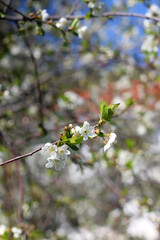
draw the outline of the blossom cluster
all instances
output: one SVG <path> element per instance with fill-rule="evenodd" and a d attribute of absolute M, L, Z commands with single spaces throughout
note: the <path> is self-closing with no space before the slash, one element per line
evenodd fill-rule
<path fill-rule="evenodd" d="M 99 2 L 98 0 L 92 0 L 88 1 L 88 7 L 91 9 L 93 17 L 94 16 L 101 16 L 103 12 L 104 4 L 103 2 Z"/>
<path fill-rule="evenodd" d="M 22 233 L 22 230 L 21 229 L 16 227 L 12 227 L 11 230 L 12 236 L 13 234 L 14 239 L 18 239 Z M 0 236 L 2 236 L 8 232 L 9 232 L 10 235 L 10 229 L 6 227 L 6 226 L 2 224 L 1 226 L 0 224 Z"/>
<path fill-rule="evenodd" d="M 152 60 L 155 55 L 158 51 L 158 46 L 159 42 L 158 39 L 160 28 L 160 23 L 156 23 L 156 25 L 153 21 L 146 19 L 145 19 L 143 23 L 144 23 L 144 27 L 147 34 L 146 38 L 145 38 L 143 43 L 141 47 L 141 50 L 146 53 L 149 53 L 150 55 L 150 60 Z M 149 8 L 147 13 L 146 14 L 147 17 L 156 17 L 160 18 L 160 8 L 155 4 L 151 4 Z"/>
<path fill-rule="evenodd" d="M 46 168 L 54 168 L 59 171 L 63 169 L 65 166 L 68 157 L 71 153 L 69 149 L 69 147 L 74 150 L 76 148 L 77 151 L 79 144 L 81 144 L 83 140 L 84 141 L 97 137 L 98 135 L 97 133 L 95 127 L 90 125 L 90 123 L 86 121 L 85 120 L 82 127 L 79 126 L 73 127 L 72 124 L 69 124 L 68 127 L 65 127 L 65 131 L 62 133 L 60 137 L 60 141 L 55 144 L 50 143 L 46 143 L 42 148 L 42 154 L 47 157 L 47 161 Z M 115 141 L 116 139 L 116 134 L 114 133 L 109 133 L 111 134 L 106 134 L 107 138 L 105 141 L 104 151 L 105 151 L 110 148 Z M 75 143 L 73 144 L 71 146 L 71 143 Z M 68 138 L 65 136 L 69 136 Z"/>

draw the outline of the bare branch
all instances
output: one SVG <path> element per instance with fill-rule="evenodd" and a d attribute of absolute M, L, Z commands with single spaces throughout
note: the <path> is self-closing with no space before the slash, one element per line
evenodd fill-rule
<path fill-rule="evenodd" d="M 147 16 L 142 14 L 136 13 L 118 12 L 106 12 L 102 14 L 102 17 L 108 18 L 113 17 L 134 17 L 138 18 L 151 20 L 156 22 L 160 22 L 160 18 L 156 17 Z M 0 17 L 0 20 L 4 20 L 19 21 L 23 20 L 26 21 L 33 21 L 38 22 L 47 23 L 47 21 L 41 21 L 37 19 L 24 15 L 25 16 L 25 20 L 24 17 L 17 16 L 13 16 L 5 15 L 5 17 Z M 84 20 L 85 19 L 85 15 L 71 16 L 73 15 L 68 15 L 63 17 L 67 18 L 65 19 L 72 20 L 76 18 L 80 20 Z M 60 19 L 63 16 L 50 16 L 49 19 L 51 19 L 55 21 Z M 92 16 L 92 18 L 100 18 L 97 16 Z"/>
<path fill-rule="evenodd" d="M 8 160 L 1 163 L 0 162 L 0 166 L 4 166 L 5 165 L 16 161 L 22 159 L 26 157 L 31 156 L 36 153 L 40 151 L 42 148 L 43 147 L 39 147 L 39 148 L 33 151 L 26 154 L 21 155 Z M 56 145 L 57 144 L 59 140 L 54 142 L 51 144 Z"/>

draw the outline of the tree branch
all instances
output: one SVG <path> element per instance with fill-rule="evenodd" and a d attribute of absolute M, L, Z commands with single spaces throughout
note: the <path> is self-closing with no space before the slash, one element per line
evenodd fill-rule
<path fill-rule="evenodd" d="M 150 17 L 142 14 L 136 13 L 117 12 L 116 12 L 106 12 L 102 14 L 102 17 L 108 18 L 113 17 L 135 17 L 143 19 L 151 20 L 156 22 L 160 22 L 160 18 L 156 17 Z M 26 21 L 30 21 L 46 23 L 48 22 L 42 21 L 41 21 L 32 17 L 31 17 L 24 15 L 26 17 L 14 16 L 5 15 L 5 17 L 0 17 L 0 20 L 18 21 L 22 21 L 21 20 L 28 22 Z M 68 15 L 63 17 L 67 18 L 65 19 L 72 20 L 76 18 L 80 20 L 84 20 L 85 19 L 85 15 L 71 16 L 73 15 Z M 60 19 L 63 16 L 50 16 L 49 19 L 51 19 L 55 21 Z M 92 16 L 92 18 L 100 18 L 97 16 Z"/>
<path fill-rule="evenodd" d="M 39 148 L 33 151 L 26 154 L 21 155 L 8 160 L 1 163 L 0 162 L 0 166 L 4 166 L 5 165 L 16 161 L 22 159 L 26 157 L 31 156 L 36 153 L 40 151 L 42 148 L 43 147 L 39 147 Z M 57 144 L 59 140 L 54 142 L 51 144 L 56 145 Z"/>

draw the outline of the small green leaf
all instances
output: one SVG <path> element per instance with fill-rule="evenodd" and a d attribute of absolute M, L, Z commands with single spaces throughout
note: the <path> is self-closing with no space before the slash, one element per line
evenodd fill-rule
<path fill-rule="evenodd" d="M 86 20 L 92 17 L 92 12 L 88 12 L 85 17 Z"/>
<path fill-rule="evenodd" d="M 67 142 L 68 140 L 66 136 L 62 136 L 61 138 L 63 142 Z"/>
<path fill-rule="evenodd" d="M 102 100 L 99 106 L 99 110 L 100 110 L 101 117 L 103 120 L 107 120 L 108 112 L 108 110 L 106 102 L 103 100 Z"/>
<path fill-rule="evenodd" d="M 126 106 L 128 107 L 132 106 L 135 102 L 135 100 L 134 100 L 130 97 L 131 98 L 127 98 L 126 101 Z"/>
<path fill-rule="evenodd" d="M 76 144 L 76 141 L 74 137 L 73 137 L 69 139 L 69 142 L 72 144 Z"/>
<path fill-rule="evenodd" d="M 44 36 L 45 34 L 44 29 L 43 31 L 42 27 L 37 25 L 36 27 L 36 31 L 37 35 L 39 35 Z"/>
<path fill-rule="evenodd" d="M 97 135 L 100 137 L 104 138 L 105 136 L 105 134 L 101 132 L 100 131 Z"/>
<path fill-rule="evenodd" d="M 76 139 L 76 144 L 81 144 L 83 140 L 83 136 L 81 136 Z"/>
<path fill-rule="evenodd" d="M 74 30 L 76 30 L 78 26 L 80 21 L 79 20 L 78 18 L 75 18 L 71 23 L 70 27 Z"/>
<path fill-rule="evenodd" d="M 1 12 L 0 13 L 0 17 L 3 18 L 5 17 L 5 14 Z"/>
<path fill-rule="evenodd" d="M 128 170 L 132 168 L 133 164 L 133 160 L 131 160 L 127 162 L 126 165 L 125 165 Z"/>
<path fill-rule="evenodd" d="M 126 142 L 127 147 L 131 150 L 133 149 L 136 143 L 134 139 L 127 139 Z"/>
<path fill-rule="evenodd" d="M 71 136 L 70 132 L 68 131 L 66 131 L 65 134 L 66 138 L 70 138 Z"/>
<path fill-rule="evenodd" d="M 111 108 L 108 108 L 108 115 L 106 121 L 110 121 L 113 116 L 113 112 Z"/>
<path fill-rule="evenodd" d="M 111 108 L 113 112 L 120 104 L 121 103 L 116 103 L 118 104 L 111 104 L 107 107 L 110 108 Z"/>
<path fill-rule="evenodd" d="M 72 150 L 76 151 L 80 150 L 79 149 L 76 145 L 70 144 L 67 143 L 67 144 Z"/>

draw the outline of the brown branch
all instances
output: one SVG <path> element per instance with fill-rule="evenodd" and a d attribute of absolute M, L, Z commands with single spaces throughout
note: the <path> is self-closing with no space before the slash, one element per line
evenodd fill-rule
<path fill-rule="evenodd" d="M 150 17 L 142 14 L 136 13 L 117 12 L 116 12 L 106 12 L 102 14 L 102 17 L 108 18 L 113 17 L 136 17 L 138 18 L 151 20 L 156 22 L 160 22 L 160 18 L 156 17 Z M 13 16 L 5 15 L 5 17 L 0 17 L 1 20 L 22 21 L 20 20 L 29 21 L 33 21 L 38 22 L 47 23 L 47 21 L 41 21 L 37 19 L 24 15 L 25 16 L 25 20 L 24 17 L 17 16 Z M 85 15 L 71 16 L 73 15 L 68 15 L 63 17 L 67 18 L 65 19 L 72 20 L 76 18 L 80 20 L 84 20 L 85 19 Z M 63 16 L 50 16 L 49 19 L 55 20 L 55 21 L 60 19 Z M 100 18 L 97 16 L 92 16 L 92 18 Z"/>
<path fill-rule="evenodd" d="M 3 11 L 3 13 L 6 13 L 8 9 L 12 2 L 12 0 L 7 0 L 7 2 L 8 6 L 4 6 Z"/>
<path fill-rule="evenodd" d="M 38 68 L 37 62 L 32 51 L 32 49 L 29 41 L 26 35 L 23 34 L 22 37 L 27 48 L 29 52 L 30 56 L 33 66 L 34 74 L 36 82 L 35 86 L 36 96 L 37 103 L 38 107 L 39 119 L 39 126 L 42 131 L 42 133 L 46 134 L 46 129 L 44 128 L 43 117 L 43 99 L 40 83 Z M 15 22 L 16 25 L 19 30 L 19 26 L 18 22 Z"/>
<path fill-rule="evenodd" d="M 26 19 L 28 19 L 28 16 L 27 16 L 13 7 L 12 8 L 11 4 L 6 3 L 0 0 L 0 3 L 4 5 L 6 7 L 10 9 L 18 14 L 22 16 L 23 20 Z"/>
<path fill-rule="evenodd" d="M 42 148 L 43 147 L 39 147 L 39 148 L 29 153 L 18 156 L 8 160 L 1 163 L 0 162 L 0 166 L 4 166 L 5 165 L 16 161 L 22 159 L 26 157 L 31 156 L 36 153 L 40 151 Z M 57 144 L 59 140 L 57 141 L 56 141 L 52 143 L 53 145 Z"/>
<path fill-rule="evenodd" d="M 43 130 L 41 131 L 46 132 L 45 128 L 44 130 L 43 117 L 43 100 L 42 93 L 41 89 L 39 76 L 37 63 L 33 53 L 28 39 L 26 38 L 28 37 L 23 36 L 24 41 L 27 47 L 30 54 L 30 57 L 33 64 L 34 69 L 34 73 L 36 81 L 35 87 L 36 93 L 37 102 L 38 106 L 39 118 L 39 127 Z"/>

